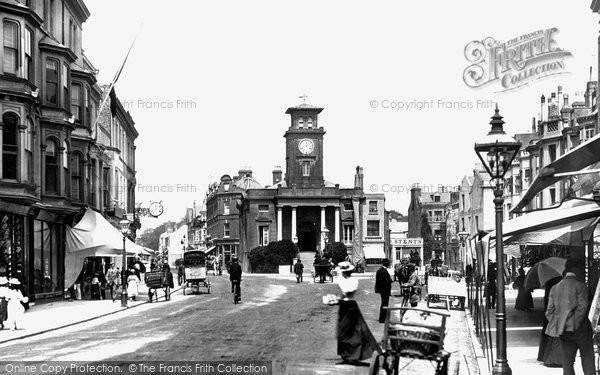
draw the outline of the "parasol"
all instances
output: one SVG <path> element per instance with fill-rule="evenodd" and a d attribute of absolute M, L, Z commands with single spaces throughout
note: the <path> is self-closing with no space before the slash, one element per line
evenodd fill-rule
<path fill-rule="evenodd" d="M 530 269 L 525 278 L 524 285 L 525 289 L 528 290 L 540 288 L 544 287 L 545 283 L 549 280 L 556 277 L 561 277 L 565 267 L 566 259 L 556 257 L 552 257 L 543 260 L 537 263 Z"/>

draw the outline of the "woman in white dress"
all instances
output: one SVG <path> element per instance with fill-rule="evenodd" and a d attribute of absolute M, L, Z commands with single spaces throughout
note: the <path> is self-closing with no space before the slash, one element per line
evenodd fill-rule
<path fill-rule="evenodd" d="M 135 301 L 137 296 L 139 295 L 139 291 L 138 288 L 140 281 L 140 280 L 133 269 L 129 271 L 129 275 L 127 279 L 127 292 L 128 298 L 129 298 L 133 301 Z"/>
<path fill-rule="evenodd" d="M 17 329 L 21 322 L 22 317 L 25 311 L 24 305 L 20 302 L 27 302 L 20 290 L 20 281 L 15 278 L 10 278 L 10 288 L 8 291 L 6 298 L 8 300 L 7 307 L 8 318 L 7 322 L 12 332 Z"/>

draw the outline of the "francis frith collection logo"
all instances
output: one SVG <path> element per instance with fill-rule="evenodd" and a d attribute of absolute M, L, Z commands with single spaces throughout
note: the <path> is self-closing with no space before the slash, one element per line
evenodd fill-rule
<path fill-rule="evenodd" d="M 465 57 L 471 64 L 465 70 L 463 74 L 463 80 L 469 87 L 478 88 L 497 83 L 501 88 L 496 92 L 508 91 L 522 87 L 538 79 L 553 75 L 567 73 L 564 58 L 572 56 L 570 52 L 559 47 L 555 39 L 558 29 L 553 27 L 543 30 L 538 30 L 512 39 L 506 42 L 499 42 L 492 37 L 488 37 L 480 41 L 473 41 L 466 45 L 464 52 Z"/>

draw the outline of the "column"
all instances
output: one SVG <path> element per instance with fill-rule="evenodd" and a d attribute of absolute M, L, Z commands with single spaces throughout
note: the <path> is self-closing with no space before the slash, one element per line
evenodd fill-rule
<path fill-rule="evenodd" d="M 334 227 L 333 229 L 335 234 L 334 239 L 335 242 L 340 242 L 340 209 L 339 207 L 335 207 L 335 212 Z"/>
<path fill-rule="evenodd" d="M 281 241 L 282 239 L 282 209 L 281 207 L 277 207 L 277 241 Z"/>
<path fill-rule="evenodd" d="M 325 227 L 325 208 L 327 207 L 321 207 L 321 231 L 322 232 Z M 325 248 L 325 243 L 322 233 L 320 235 L 320 246 L 322 252 Z"/>
<path fill-rule="evenodd" d="M 291 232 L 292 242 L 297 236 L 297 221 L 296 212 L 297 208 L 296 207 L 292 207 L 292 213 Z"/>

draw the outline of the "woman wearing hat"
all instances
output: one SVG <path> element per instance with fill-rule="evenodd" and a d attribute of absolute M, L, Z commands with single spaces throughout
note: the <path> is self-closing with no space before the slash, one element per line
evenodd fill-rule
<path fill-rule="evenodd" d="M 8 316 L 7 311 L 7 298 L 10 292 L 8 279 L 5 277 L 0 277 L 0 328 L 4 330 L 4 321 L 6 321 Z"/>
<path fill-rule="evenodd" d="M 18 329 L 18 326 L 25 311 L 25 309 L 22 302 L 27 302 L 26 297 L 23 296 L 20 289 L 21 285 L 20 281 L 16 278 L 11 278 L 9 282 L 10 286 L 7 298 L 8 302 L 7 307 L 7 311 L 8 317 L 7 321 L 11 331 Z"/>
<path fill-rule="evenodd" d="M 337 329 L 337 336 L 338 340 L 337 353 L 342 357 L 343 363 L 353 363 L 370 358 L 378 344 L 368 327 L 353 296 L 358 288 L 358 280 L 352 277 L 352 273 L 354 266 L 348 261 L 338 263 L 337 271 L 341 274 L 338 284 L 342 293 L 342 297 L 339 301 L 339 309 Z"/>

